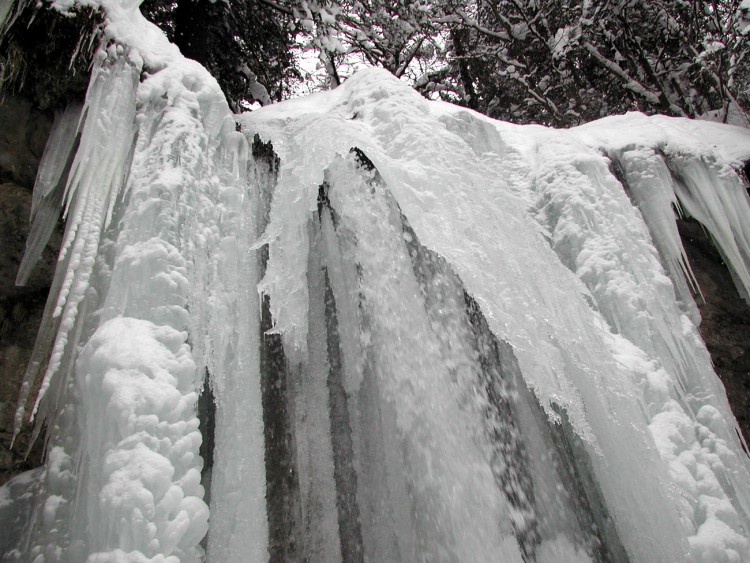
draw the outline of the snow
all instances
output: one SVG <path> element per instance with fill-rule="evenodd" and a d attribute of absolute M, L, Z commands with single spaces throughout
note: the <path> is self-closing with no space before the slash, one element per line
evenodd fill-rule
<path fill-rule="evenodd" d="M 128 317 L 119 317 L 103 323 L 89 340 L 78 361 L 79 382 L 86 418 L 83 422 L 87 458 L 98 463 L 89 465 L 88 481 L 87 532 L 88 545 L 92 552 L 100 553 L 116 546 L 128 552 L 138 551 L 148 558 L 163 554 L 173 555 L 180 560 L 195 560 L 199 558 L 198 544 L 208 529 L 208 507 L 203 503 L 197 450 L 201 440 L 195 409 L 197 395 L 193 388 L 195 366 L 185 340 L 187 335 L 168 326 Z"/>
<path fill-rule="evenodd" d="M 695 156 L 714 155 L 721 161 L 731 166 L 740 166 L 748 159 L 747 128 L 724 124 L 656 115 L 650 117 L 638 112 L 630 112 L 624 115 L 606 117 L 597 121 L 572 128 L 571 132 L 589 146 L 610 152 L 623 149 L 629 146 L 654 147 L 664 148 L 674 154 L 685 152 Z"/>
<path fill-rule="evenodd" d="M 137 1 L 101 0 L 107 23 L 84 106 L 59 115 L 35 186 L 32 235 L 19 279 L 23 280 L 47 240 L 46 224 L 64 207 L 66 231 L 56 277 L 17 413 L 19 425 L 39 370 L 50 357 L 34 407 L 49 428 L 46 466 L 0 487 L 0 521 L 16 538 L 0 543 L 5 559 L 51 561 L 263 561 L 270 555 L 270 512 L 279 500 L 267 497 L 263 392 L 275 380 L 260 360 L 269 334 L 280 334 L 288 379 L 286 400 L 295 484 L 287 497 L 294 548 L 312 560 L 347 560 L 355 551 L 370 560 L 553 561 L 617 560 L 714 562 L 750 560 L 750 469 L 724 392 L 697 331 L 696 285 L 676 230 L 673 208 L 702 222 L 729 264 L 740 295 L 750 296 L 750 200 L 737 170 L 750 156 L 750 132 L 733 126 L 637 114 L 612 117 L 566 131 L 501 123 L 455 106 L 426 100 L 382 70 L 365 70 L 331 91 L 233 117 L 215 81 L 141 17 Z M 216 401 L 213 465 L 203 477 L 196 401 L 206 377 Z M 257 134 L 279 157 L 278 175 L 248 149 Z M 273 329 L 261 334 L 261 302 L 269 300 Z"/>

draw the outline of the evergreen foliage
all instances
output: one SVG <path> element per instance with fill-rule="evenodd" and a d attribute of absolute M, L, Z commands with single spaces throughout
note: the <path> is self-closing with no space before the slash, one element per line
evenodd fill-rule
<path fill-rule="evenodd" d="M 273 3 L 279 13 L 293 14 L 303 32 L 325 36 L 313 44 L 334 64 L 327 70 L 338 80 L 357 64 L 378 65 L 409 81 L 427 96 L 438 96 L 501 119 L 523 123 L 533 122 L 564 126 L 630 110 L 694 117 L 710 113 L 725 122 L 733 111 L 743 116 L 749 107 L 748 16 L 750 5 L 746 0 L 610 0 L 603 2 L 559 0 L 474 0 L 466 3 L 455 0 L 400 0 L 389 2 L 369 0 L 340 0 L 336 3 L 292 0 L 284 4 Z"/>
<path fill-rule="evenodd" d="M 184 55 L 203 64 L 217 79 L 230 103 L 238 111 L 255 99 L 251 90 L 252 76 L 248 77 L 248 69 L 256 78 L 257 82 L 265 86 L 271 99 L 277 101 L 289 97 L 291 88 L 301 78 L 295 66 L 295 24 L 290 16 L 271 7 L 260 0 L 244 0 L 233 2 L 202 0 L 145 0 L 140 7 L 144 15 L 159 26 L 180 49 Z"/>
<path fill-rule="evenodd" d="M 246 108 L 254 101 L 266 103 L 291 97 L 306 80 L 306 90 L 336 86 L 362 66 L 382 66 L 429 97 L 439 97 L 506 121 L 566 126 L 629 110 L 693 117 L 711 115 L 714 119 L 748 123 L 747 112 L 750 107 L 750 60 L 748 56 L 748 32 L 750 28 L 750 0 L 479 0 L 391 0 L 144 0 L 140 9 L 188 56 L 203 64 L 215 76 L 236 112 Z M 77 10 L 75 18 L 36 15 L 44 4 L 28 3 L 21 18 L 11 28 L 0 45 L 3 90 L 38 89 L 39 105 L 52 107 L 61 95 L 44 74 L 46 67 L 60 68 L 60 61 L 44 63 L 54 57 L 75 60 L 83 45 L 89 46 L 97 25 L 94 15 Z M 72 35 L 71 43 L 50 53 L 36 49 L 35 33 L 51 24 L 60 42 Z M 82 57 L 74 68 L 79 80 L 87 73 L 77 68 L 89 60 Z"/>

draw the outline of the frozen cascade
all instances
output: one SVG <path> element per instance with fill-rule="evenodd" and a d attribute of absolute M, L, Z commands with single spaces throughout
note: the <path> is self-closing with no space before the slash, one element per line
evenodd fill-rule
<path fill-rule="evenodd" d="M 719 553 L 747 553 L 747 462 L 732 421 L 724 395 L 692 321 L 678 306 L 674 286 L 663 269 L 647 227 L 626 196 L 607 159 L 585 145 L 594 144 L 590 130 L 567 133 L 497 124 L 468 112 L 425 102 L 405 89 L 397 92 L 374 72 L 352 80 L 352 93 L 333 92 L 326 101 L 295 102 L 249 116 L 246 127 L 272 139 L 282 162 L 270 226 L 261 242 L 269 242 L 271 262 L 261 288 L 268 294 L 294 297 L 277 301 L 274 317 L 287 349 L 306 350 L 295 330 L 308 321 L 295 302 L 306 297 L 308 274 L 303 266 L 309 229 L 303 227 L 315 202 L 315 187 L 325 183 L 326 168 L 314 175 L 309 162 L 329 162 L 355 146 L 372 162 L 418 234 L 449 261 L 488 318 L 492 332 L 512 344 L 523 374 L 553 419 L 560 408 L 593 453 L 589 467 L 618 523 L 618 534 L 633 559 L 670 561 L 693 552 L 698 560 L 715 560 Z M 626 443 L 637 444 L 649 466 L 641 476 L 614 473 L 610 467 L 629 464 Z M 677 543 L 644 544 L 648 529 L 660 529 L 659 538 L 674 537 Z M 660 521 L 646 525 L 656 497 L 660 506 L 671 506 L 670 512 L 660 511 Z M 643 145 L 659 148 L 663 129 L 647 123 L 653 132 Z M 747 205 L 743 185 L 735 179 L 734 194 L 740 204 Z M 633 487 L 642 489 L 644 482 L 654 488 L 633 504 Z M 403 283 L 387 293 L 389 301 L 408 286 Z M 529 213 L 538 220 L 536 225 L 519 219 Z M 441 162 L 439 173 L 421 163 Z M 417 319 L 417 314 L 394 315 L 395 319 Z M 666 489 L 656 484 L 661 479 L 675 483 Z M 398 306 L 415 301 L 409 292 Z M 511 178 L 514 184 L 506 186 L 495 178 Z M 644 432 L 653 448 L 644 450 Z M 631 420 L 633 434 L 621 424 Z M 555 297 L 557 291 L 569 293 L 567 298 Z M 597 147 L 615 152 L 606 142 Z M 301 187 L 288 194 L 288 184 Z"/>
<path fill-rule="evenodd" d="M 564 131 L 507 125 L 447 104 L 427 101 L 382 70 L 360 72 L 336 90 L 233 117 L 214 80 L 142 19 L 134 1 L 102 0 L 109 19 L 84 106 L 58 115 L 35 187 L 32 232 L 19 280 L 27 275 L 57 213 L 66 211 L 66 232 L 48 309 L 19 403 L 18 420 L 34 415 L 47 426 L 47 463 L 0 488 L 3 561 L 454 561 L 599 562 L 750 561 L 750 466 L 724 393 L 697 330 L 696 286 L 675 228 L 673 208 L 702 222 L 720 249 L 743 297 L 750 286 L 750 198 L 735 168 L 750 157 L 750 132 L 726 126 L 631 114 Z M 213 407 L 197 411 L 200 390 Z"/>
<path fill-rule="evenodd" d="M 48 462 L 43 472 L 13 496 L 35 496 L 26 524 L 13 516 L 15 529 L 25 529 L 3 556 L 8 559 L 50 561 L 201 560 L 209 513 L 201 481 L 200 434 L 195 404 L 205 370 L 211 372 L 218 424 L 214 456 L 225 462 L 213 470 L 212 539 L 232 538 L 227 544 L 208 545 L 209 553 L 229 548 L 247 554 L 266 552 L 264 544 L 255 539 L 266 535 L 258 347 L 243 345 L 260 335 L 253 313 L 258 309 L 252 278 L 258 276 L 254 253 L 231 252 L 234 247 L 248 248 L 255 237 L 255 199 L 245 196 L 246 144 L 215 81 L 198 64 L 186 61 L 164 40 L 161 69 L 147 56 L 148 69 L 158 71 L 139 83 L 145 58 L 128 43 L 100 49 L 80 121 L 71 109 L 58 119 L 53 138 L 62 141 L 50 149 L 37 183 L 35 222 L 46 223 L 45 202 L 54 198 L 67 204 L 66 234 L 45 321 L 19 404 L 18 419 L 25 415 L 25 398 L 52 349 L 34 409 L 46 416 Z M 30 260 L 46 234 L 42 223 L 28 244 Z M 250 283 L 244 293 L 237 291 L 239 276 Z M 236 525 L 251 536 L 233 535 Z M 229 394 L 241 402 L 226 401 Z"/>

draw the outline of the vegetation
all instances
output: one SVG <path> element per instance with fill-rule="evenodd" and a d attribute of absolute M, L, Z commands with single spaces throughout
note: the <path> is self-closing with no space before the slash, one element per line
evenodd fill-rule
<path fill-rule="evenodd" d="M 39 109 L 45 110 L 63 107 L 72 99 L 82 99 L 87 87 L 92 54 L 97 44 L 95 31 L 101 22 L 101 14 L 90 8 L 83 8 L 67 15 L 40 7 L 33 2 L 15 0 L 5 25 L 0 17 L 0 92 L 20 95 L 28 99 Z"/>
<path fill-rule="evenodd" d="M 144 0 L 140 8 L 186 55 L 202 63 L 216 77 L 236 111 L 245 108 L 255 100 L 264 103 L 285 98 L 304 89 L 334 87 L 362 65 L 379 65 L 413 85 L 426 96 L 441 98 L 507 121 L 565 126 L 628 110 L 694 117 L 709 114 L 720 120 L 746 118 L 750 103 L 750 62 L 748 58 L 750 0 L 469 0 L 213 0 Z M 42 58 L 73 56 L 91 41 L 80 29 L 94 29 L 96 22 L 90 10 L 78 13 L 85 21 L 57 18 L 55 38 L 73 37 L 72 46 L 43 53 L 34 35 L 43 32 L 43 17 L 18 18 L 33 24 L 26 29 L 17 22 L 0 45 L 3 84 L 17 89 L 51 82 L 39 73 L 49 66 Z M 29 3 L 25 11 L 48 11 L 43 3 Z M 41 98 L 51 89 L 41 85 Z"/>

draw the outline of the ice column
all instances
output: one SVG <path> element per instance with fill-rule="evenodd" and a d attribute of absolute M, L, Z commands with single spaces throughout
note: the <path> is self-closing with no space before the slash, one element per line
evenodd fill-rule
<path fill-rule="evenodd" d="M 691 546 L 701 561 L 709 561 L 719 552 L 747 552 L 748 540 L 743 536 L 747 523 L 750 476 L 745 463 L 735 452 L 740 450 L 725 393 L 712 368 L 710 358 L 693 322 L 679 309 L 673 285 L 663 270 L 648 230 L 600 155 L 552 141 L 539 148 L 540 164 L 535 185 L 539 195 L 537 216 L 550 231 L 552 247 L 568 267 L 586 284 L 598 309 L 615 331 L 646 352 L 644 358 L 621 342 L 612 350 L 617 359 L 630 367 L 642 392 L 649 428 L 672 477 L 681 489 L 681 515 Z M 663 205 L 648 210 L 652 233 L 663 236 L 658 242 L 668 252 L 663 261 L 678 265 L 685 258 L 676 235 L 671 204 L 671 175 L 654 166 L 651 151 L 633 151 L 621 160 L 626 177 L 631 180 L 635 199 Z M 709 529 L 723 529 L 722 541 L 711 542 Z M 673 227 L 665 224 L 668 217 Z"/>
<path fill-rule="evenodd" d="M 212 535 L 207 546 L 218 560 L 265 560 L 267 539 L 258 357 L 257 255 L 249 249 L 257 236 L 255 188 L 246 185 L 247 144 L 235 125 L 219 87 L 203 68 L 189 60 L 163 68 L 140 83 L 139 57 L 119 46 L 99 52 L 79 127 L 72 113 L 60 119 L 55 132 L 66 144 L 51 154 L 38 183 L 40 210 L 50 195 L 64 201 L 69 219 L 48 312 L 24 392 L 30 392 L 35 369 L 44 362 L 48 341 L 55 340 L 37 404 L 44 393 L 51 427 L 47 463 L 42 473 L 28 540 L 19 539 L 15 557 L 55 561 L 165 560 L 197 561 L 205 557 L 201 543 L 208 529 L 208 510 L 201 481 L 200 435 L 195 403 L 206 372 L 210 373 L 219 424 L 213 472 Z M 78 129 L 81 136 L 63 193 L 59 193 L 70 146 Z"/>

